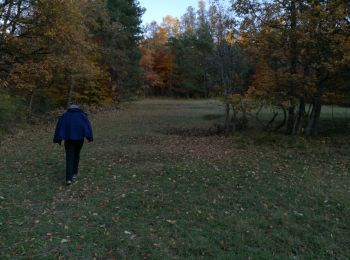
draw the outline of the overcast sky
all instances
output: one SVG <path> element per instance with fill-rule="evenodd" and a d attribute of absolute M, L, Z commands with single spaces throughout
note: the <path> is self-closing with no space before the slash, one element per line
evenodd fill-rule
<path fill-rule="evenodd" d="M 158 24 L 162 22 L 162 18 L 167 15 L 169 15 L 180 18 L 185 13 L 188 6 L 193 6 L 196 10 L 198 6 L 198 0 L 139 0 L 141 6 L 147 9 L 143 17 L 143 24 L 149 23 L 154 20 L 157 21 Z"/>

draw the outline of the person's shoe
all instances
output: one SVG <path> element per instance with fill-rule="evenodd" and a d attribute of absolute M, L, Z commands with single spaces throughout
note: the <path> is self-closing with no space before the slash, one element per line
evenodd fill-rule
<path fill-rule="evenodd" d="M 66 185 L 69 186 L 73 183 L 71 182 L 73 181 L 69 180 L 67 182 L 66 180 Z"/>
<path fill-rule="evenodd" d="M 74 174 L 73 177 L 73 179 L 76 179 L 78 175 L 79 174 Z"/>

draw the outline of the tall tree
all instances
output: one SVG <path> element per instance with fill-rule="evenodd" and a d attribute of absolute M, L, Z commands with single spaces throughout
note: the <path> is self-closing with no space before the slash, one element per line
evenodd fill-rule
<path fill-rule="evenodd" d="M 194 32 L 196 27 L 195 22 L 196 24 L 196 18 L 195 9 L 191 6 L 190 5 L 187 9 L 186 13 L 181 17 L 181 23 L 182 31 L 185 32 Z"/>
<path fill-rule="evenodd" d="M 301 29 L 303 36 L 302 42 L 303 46 L 302 58 L 303 64 L 310 72 L 309 73 L 314 79 L 314 86 L 311 97 L 312 107 L 311 113 L 306 128 L 306 135 L 317 135 L 319 132 L 319 124 L 322 105 L 325 94 L 329 92 L 335 92 L 343 85 L 336 83 L 347 78 L 347 73 L 339 74 L 340 68 L 346 68 L 350 69 L 349 63 L 347 62 L 348 58 L 350 40 L 349 37 L 350 33 L 349 10 L 345 1 L 337 0 L 333 1 L 306 1 L 302 7 L 301 12 L 301 18 L 303 26 Z"/>
<path fill-rule="evenodd" d="M 139 2 L 135 0 L 106 0 L 107 8 L 110 19 L 109 20 L 109 28 L 105 31 L 103 40 L 105 48 L 105 58 L 108 64 L 113 83 L 113 90 L 118 92 L 122 95 L 127 96 L 134 94 L 136 89 L 142 85 L 141 71 L 139 65 L 141 54 L 138 45 L 139 42 L 142 37 L 141 21 L 141 17 L 144 11 L 140 6 Z"/>
<path fill-rule="evenodd" d="M 178 37 L 180 33 L 180 22 L 178 18 L 168 15 L 164 17 L 162 22 L 161 27 L 166 31 L 168 39 L 169 38 L 174 37 Z"/>

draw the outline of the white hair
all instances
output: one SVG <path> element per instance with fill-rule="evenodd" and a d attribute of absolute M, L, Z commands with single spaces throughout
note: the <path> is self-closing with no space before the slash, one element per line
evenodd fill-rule
<path fill-rule="evenodd" d="M 70 104 L 68 108 L 69 109 L 75 109 L 79 108 L 79 106 L 75 104 Z"/>

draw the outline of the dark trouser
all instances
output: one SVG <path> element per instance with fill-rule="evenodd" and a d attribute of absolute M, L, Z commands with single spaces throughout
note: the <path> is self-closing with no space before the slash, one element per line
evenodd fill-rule
<path fill-rule="evenodd" d="M 67 140 L 65 141 L 66 159 L 66 181 L 72 181 L 73 177 L 73 176 L 78 174 L 78 170 L 80 157 L 80 152 L 82 148 L 84 141 L 85 140 L 75 140 L 73 141 Z"/>

